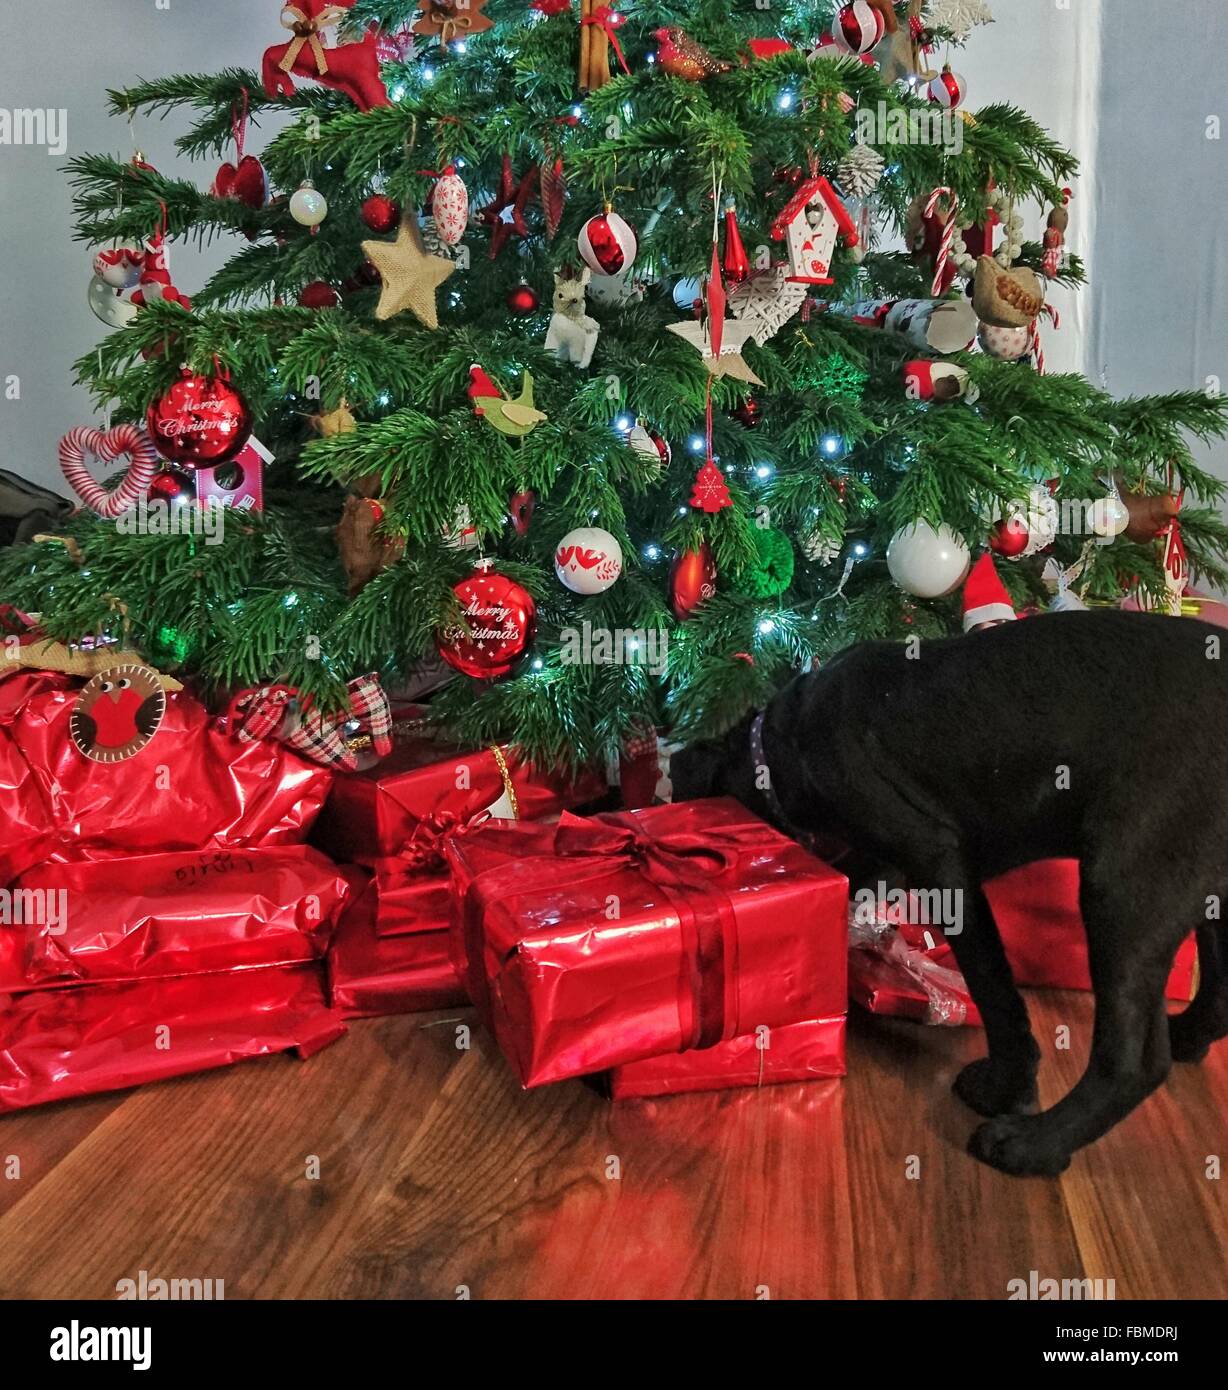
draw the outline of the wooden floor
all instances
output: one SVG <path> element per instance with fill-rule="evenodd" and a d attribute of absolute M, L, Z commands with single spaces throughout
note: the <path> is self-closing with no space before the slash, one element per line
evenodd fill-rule
<path fill-rule="evenodd" d="M 1056 1180 L 1008 1180 L 967 1158 L 962 1147 L 974 1120 L 948 1092 L 952 1075 L 983 1046 L 980 1030 L 941 1030 L 855 1015 L 847 1080 L 610 1105 L 579 1082 L 524 1094 L 479 1032 L 472 1051 L 456 1051 L 452 1014 L 358 1022 L 347 1037 L 306 1063 L 280 1057 L 116 1095 L 0 1118 L 0 1296 L 112 1297 L 121 1277 L 224 1278 L 227 1299 L 285 1297 L 456 1298 L 462 1285 L 476 1298 L 1005 1297 L 1010 1278 L 1114 1278 L 1117 1298 L 1228 1297 L 1228 1181 L 1207 1178 L 1208 1156 L 1228 1156 L 1228 1043 L 1200 1068 L 1177 1068 L 1167 1087 Z M 1092 1007 L 1086 995 L 1033 994 L 1046 1104 L 1073 1083 L 1085 1051 Z M 1072 1027 L 1073 1051 L 1053 1050 L 1060 1024 Z M 19 1155 L 21 1179 L 4 1180 L 5 1157 Z M 319 1158 L 320 1179 L 304 1176 L 311 1155 Z"/>

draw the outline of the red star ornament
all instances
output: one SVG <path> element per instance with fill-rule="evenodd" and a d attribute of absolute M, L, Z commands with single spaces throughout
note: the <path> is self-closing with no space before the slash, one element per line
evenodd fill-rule
<path fill-rule="evenodd" d="M 701 509 L 706 513 L 715 513 L 726 507 L 730 507 L 732 502 L 724 476 L 718 467 L 711 459 L 702 465 L 695 477 L 689 506 Z"/>
<path fill-rule="evenodd" d="M 478 217 L 491 231 L 489 255 L 491 259 L 496 259 L 513 233 L 522 238 L 527 236 L 529 231 L 524 215 L 525 210 L 536 186 L 539 175 L 538 165 L 531 165 L 517 182 L 514 177 L 510 154 L 503 155 L 499 187 L 494 201 L 479 210 Z"/>

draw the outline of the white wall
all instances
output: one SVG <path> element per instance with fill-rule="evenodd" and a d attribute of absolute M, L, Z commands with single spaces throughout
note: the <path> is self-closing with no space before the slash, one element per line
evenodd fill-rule
<path fill-rule="evenodd" d="M 1092 284 L 1079 295 L 1055 291 L 1063 328 L 1045 333 L 1050 370 L 1081 370 L 1119 394 L 1204 385 L 1208 377 L 1228 378 L 1228 239 L 1223 232 L 1226 144 L 1205 139 L 1207 116 L 1228 113 L 1221 68 L 1228 35 L 1228 5 L 1222 0 L 1182 0 L 1183 32 L 1159 26 L 1155 0 L 990 0 L 999 22 L 977 30 L 953 64 L 968 78 L 970 107 L 1006 99 L 1024 107 L 1081 157 L 1084 167 L 1072 206 L 1070 244 L 1088 263 Z M 125 121 L 105 115 L 105 90 L 147 75 L 213 71 L 232 65 L 257 69 L 264 47 L 281 39 L 274 0 L 42 0 L 0 45 L 0 106 L 67 108 L 69 155 L 98 150 L 129 157 L 134 146 Z M 57 486 L 56 442 L 68 428 L 91 418 L 85 394 L 71 384 L 71 363 L 105 333 L 86 305 L 90 249 L 70 240 L 70 193 L 58 160 L 36 148 L 0 147 L 0 240 L 6 272 L 0 276 L 0 379 L 20 375 L 20 401 L 0 399 L 0 465 Z M 176 114 L 163 122 L 137 118 L 134 140 L 159 169 L 209 184 L 214 169 L 178 159 L 172 145 L 184 119 Z M 227 237 L 205 249 L 179 244 L 172 252 L 176 284 L 190 295 L 232 249 Z M 1228 448 L 1213 449 L 1213 468 L 1228 478 Z M 1033 235 L 1041 229 L 1041 208 L 1025 211 Z"/>

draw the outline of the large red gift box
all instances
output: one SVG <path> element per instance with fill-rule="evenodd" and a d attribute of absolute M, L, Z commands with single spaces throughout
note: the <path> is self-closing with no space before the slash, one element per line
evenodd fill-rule
<path fill-rule="evenodd" d="M 614 1101 L 708 1090 L 718 1090 L 842 1077 L 845 1073 L 845 1014 L 835 1016 L 758 1030 L 716 1044 L 712 1048 L 674 1053 L 616 1067 L 608 1073 L 608 1088 Z"/>
<path fill-rule="evenodd" d="M 378 1016 L 448 1008 L 468 1003 L 468 996 L 459 979 L 451 957 L 448 930 L 415 931 L 408 934 L 381 935 L 374 929 L 378 903 L 374 881 L 366 886 L 342 916 L 330 946 L 327 961 L 330 1002 L 345 1017 Z"/>
<path fill-rule="evenodd" d="M 0 1013 L 0 1112 L 128 1087 L 226 1065 L 246 1058 L 292 1050 L 305 1058 L 345 1033 L 345 1023 L 325 1005 L 319 964 L 37 991 L 13 998 Z"/>
<path fill-rule="evenodd" d="M 0 792 L 6 812 L 0 830 L 0 882 L 7 883 L 24 871 L 47 860 L 99 859 L 220 846 L 237 848 L 301 843 L 324 803 L 333 775 L 276 741 L 241 742 L 216 725 L 197 701 L 184 691 L 167 695 L 165 717 L 145 749 L 119 763 L 100 763 L 82 756 L 70 737 L 69 724 L 82 682 L 48 673 L 15 672 L 0 679 Z"/>
<path fill-rule="evenodd" d="M 282 848 L 196 851 L 67 864 L 46 864 L 27 871 L 11 889 L 11 902 L 41 920 L 0 927 L 0 993 L 87 983 L 230 971 L 296 963 L 321 957 L 349 886 L 343 874 L 320 853 L 303 845 Z"/>
<path fill-rule="evenodd" d="M 581 819 L 565 814 L 556 827 L 493 821 L 450 839 L 447 850 L 455 881 L 454 951 L 460 978 L 526 1088 L 693 1048 L 707 1049 L 734 1037 L 845 1012 L 847 880 L 728 798 Z"/>
<path fill-rule="evenodd" d="M 440 867 L 442 860 L 436 851 L 442 831 L 466 823 L 486 810 L 495 816 L 535 821 L 596 799 L 606 791 L 605 781 L 589 770 L 575 780 L 538 770 L 511 746 L 466 751 L 422 735 L 399 743 L 390 755 L 371 768 L 338 775 L 313 839 L 337 860 L 372 866 L 417 846 L 423 858 Z M 434 930 L 447 926 L 447 888 L 445 875 L 437 881 L 444 898 L 424 893 L 421 930 Z M 395 915 L 403 922 L 408 914 L 398 911 Z"/>

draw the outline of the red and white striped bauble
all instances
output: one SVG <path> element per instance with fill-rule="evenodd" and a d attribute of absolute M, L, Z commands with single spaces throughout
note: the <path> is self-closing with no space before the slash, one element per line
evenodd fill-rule
<path fill-rule="evenodd" d="M 881 41 L 884 35 L 885 28 L 883 15 L 865 0 L 853 0 L 853 3 L 843 5 L 837 13 L 833 22 L 832 37 L 835 46 L 846 53 L 858 55 L 867 53 Z"/>
<path fill-rule="evenodd" d="M 431 212 L 439 238 L 447 245 L 456 245 L 464 236 L 469 214 L 469 198 L 466 187 L 453 166 L 448 166 L 436 182 L 431 201 Z"/>
<path fill-rule="evenodd" d="M 928 91 L 929 99 L 944 108 L 955 109 L 961 105 L 966 95 L 966 81 L 948 67 L 944 67 L 943 71 L 929 83 Z"/>
<path fill-rule="evenodd" d="M 147 492 L 160 464 L 157 450 L 147 434 L 134 424 L 122 424 L 108 431 L 86 426 L 76 427 L 59 442 L 59 461 L 65 478 L 87 507 L 103 518 L 117 518 L 134 506 Z M 121 482 L 109 493 L 90 473 L 86 465 L 87 453 L 109 465 L 124 456 L 130 457 L 131 463 Z"/>
<path fill-rule="evenodd" d="M 631 226 L 620 216 L 607 207 L 604 212 L 587 220 L 578 235 L 577 242 L 579 253 L 584 262 L 596 273 L 610 276 L 619 274 L 631 266 L 637 253 L 637 238 Z"/>

